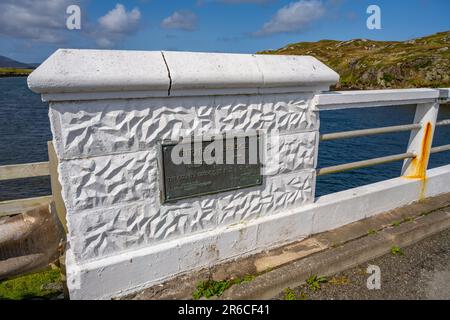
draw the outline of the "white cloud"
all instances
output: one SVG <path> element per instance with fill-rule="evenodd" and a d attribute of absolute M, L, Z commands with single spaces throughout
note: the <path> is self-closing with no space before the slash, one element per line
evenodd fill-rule
<path fill-rule="evenodd" d="M 30 0 L 1 0 L 0 5 L 0 34 L 16 38 L 29 39 L 41 42 L 52 43 L 63 43 L 67 36 L 66 21 L 66 9 L 69 5 L 74 4 L 80 5 L 83 1 L 69 0 L 42 0 L 38 1 Z"/>
<path fill-rule="evenodd" d="M 262 36 L 280 33 L 293 33 L 302 31 L 313 22 L 323 17 L 325 13 L 325 9 L 322 1 L 316 0 L 299 0 L 301 1 L 294 2 L 287 5 L 278 10 L 276 14 L 267 22 L 263 25 L 261 29 L 254 34 L 258 36 Z"/>
<path fill-rule="evenodd" d="M 127 33 L 135 31 L 139 23 L 141 16 L 141 14 L 138 8 L 134 8 L 132 11 L 127 12 L 125 7 L 121 4 L 116 4 L 116 7 L 110 11 L 104 16 L 100 17 L 99 20 L 100 27 L 104 28 L 107 31 L 113 33 Z"/>
<path fill-rule="evenodd" d="M 116 43 L 123 40 L 128 35 L 135 33 L 138 29 L 141 16 L 140 10 L 137 8 L 132 9 L 131 11 L 127 11 L 125 7 L 121 4 L 116 4 L 116 7 L 103 16 L 98 19 L 98 27 L 96 30 L 94 35 L 97 39 L 97 44 L 101 47 L 107 48 L 114 47 Z"/>
<path fill-rule="evenodd" d="M 197 23 L 197 18 L 196 14 L 190 11 L 183 10 L 181 11 L 176 11 L 170 16 L 166 18 L 160 23 L 163 28 L 178 29 L 188 31 L 194 31 Z"/>
<path fill-rule="evenodd" d="M 0 0 L 0 35 L 11 37 L 15 39 L 19 39 L 32 40 L 42 44 L 47 43 L 62 45 L 70 40 L 72 35 L 77 34 L 66 29 L 66 20 L 68 16 L 66 12 L 67 7 L 74 4 L 78 5 L 82 8 L 81 15 L 84 20 L 83 4 L 87 2 L 85 0 Z M 127 36 L 134 33 L 138 30 L 141 14 L 138 8 L 127 11 L 125 7 L 121 4 L 117 4 L 115 7 L 103 16 L 99 18 L 97 23 L 89 23 L 83 20 L 80 35 L 88 36 L 96 41 L 98 46 L 108 48 L 113 47 Z"/>
<path fill-rule="evenodd" d="M 102 36 L 103 37 L 99 37 L 96 41 L 98 46 L 102 48 L 112 48 L 116 45 L 116 41 L 110 39 L 106 37 Z"/>

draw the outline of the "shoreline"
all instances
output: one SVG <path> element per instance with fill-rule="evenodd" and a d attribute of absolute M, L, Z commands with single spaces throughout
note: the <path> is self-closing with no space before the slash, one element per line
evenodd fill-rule
<path fill-rule="evenodd" d="M 29 72 L 28 74 L 22 73 L 24 74 L 0 74 L 0 78 L 5 78 L 20 77 L 27 77 L 29 76 Z"/>
<path fill-rule="evenodd" d="M 24 69 L 18 68 L 0 68 L 0 78 L 17 77 L 26 77 L 30 75 L 35 69 L 32 69 L 28 68 L 29 69 L 22 68 Z"/>

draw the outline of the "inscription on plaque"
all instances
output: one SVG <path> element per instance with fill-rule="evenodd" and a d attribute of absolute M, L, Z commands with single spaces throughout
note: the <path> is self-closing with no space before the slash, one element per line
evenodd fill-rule
<path fill-rule="evenodd" d="M 260 142 L 260 136 L 224 138 L 213 140 L 178 144 L 174 143 L 162 144 L 163 202 L 168 202 L 193 197 L 261 185 L 263 181 L 261 171 L 261 164 L 259 152 Z M 185 161 L 180 161 L 181 157 Z"/>

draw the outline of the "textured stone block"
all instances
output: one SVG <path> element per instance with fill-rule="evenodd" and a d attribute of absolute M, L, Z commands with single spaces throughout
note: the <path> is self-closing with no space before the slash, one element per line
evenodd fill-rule
<path fill-rule="evenodd" d="M 181 137 L 193 134 L 199 135 L 213 131 L 213 99 L 209 97 L 191 98 L 180 99 L 160 99 L 120 100 L 85 102 L 66 102 L 53 104 L 50 111 L 50 117 L 53 131 L 56 142 L 56 148 L 59 158 L 66 159 L 147 150 L 163 139 L 177 140 Z"/>
<path fill-rule="evenodd" d="M 283 132 L 289 131 L 294 132 L 299 131 L 318 130 L 318 123 L 316 113 L 309 108 L 309 102 L 313 95 L 309 93 L 299 93 L 297 94 L 277 94 L 246 96 L 222 96 L 215 99 L 216 108 L 215 119 L 215 126 L 220 132 L 227 131 L 235 131 L 246 132 L 250 130 L 262 130 L 268 132 L 276 131 Z"/>
<path fill-rule="evenodd" d="M 77 260 L 85 260 L 112 255 L 116 252 L 123 252 L 129 249 L 135 249 L 143 246 L 149 243 L 149 232 L 151 219 L 156 213 L 154 205 L 150 202 L 114 207 L 106 210 L 88 211 L 69 216 L 69 223 L 72 230 L 78 231 L 69 235 L 69 240 L 73 251 Z"/>
<path fill-rule="evenodd" d="M 275 175 L 308 169 L 314 169 L 317 163 L 316 150 L 317 146 L 318 132 L 312 131 L 313 132 L 279 135 L 268 135 L 265 140 L 266 143 L 265 147 L 266 153 L 264 157 L 264 175 Z"/>
<path fill-rule="evenodd" d="M 157 189 L 157 162 L 155 149 L 154 150 L 131 153 L 126 153 L 118 155 L 111 155 L 85 159 L 79 159 L 67 161 L 62 161 L 59 167 L 61 177 L 63 196 L 67 209 L 71 212 L 76 212 L 81 210 L 113 206 L 125 202 L 139 201 L 153 197 Z"/>
<path fill-rule="evenodd" d="M 147 150 L 163 139 L 174 140 L 193 134 L 199 136 L 205 134 L 240 133 L 258 130 L 265 132 L 296 132 L 318 130 L 318 121 L 316 113 L 308 108 L 311 97 L 309 93 L 283 95 L 279 94 L 246 96 L 190 97 L 161 99 L 157 98 L 136 100 L 109 100 L 89 102 L 60 102 L 51 104 L 50 117 L 58 156 L 63 159 L 69 159 L 127 152 Z"/>
<path fill-rule="evenodd" d="M 263 186 L 184 200 L 168 204 L 160 204 L 157 191 L 142 202 L 125 204 L 99 210 L 88 210 L 70 216 L 70 226 L 84 236 L 71 239 L 73 253 L 78 259 L 88 260 L 106 256 L 113 252 L 117 252 L 152 244 L 238 223 L 250 221 L 260 217 L 271 215 L 284 210 L 313 202 L 315 177 L 312 169 L 285 175 L 266 178 Z"/>

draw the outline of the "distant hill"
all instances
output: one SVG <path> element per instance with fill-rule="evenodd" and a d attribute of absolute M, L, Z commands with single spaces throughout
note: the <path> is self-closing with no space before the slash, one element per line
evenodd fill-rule
<path fill-rule="evenodd" d="M 4 56 L 0 56 L 0 68 L 7 68 L 26 69 L 35 69 L 37 64 L 28 64 L 16 61 L 12 59 L 8 58 Z"/>
<path fill-rule="evenodd" d="M 357 39 L 346 41 L 324 40 L 316 42 L 303 42 L 290 44 L 280 49 L 258 52 L 262 54 L 309 55 L 316 57 L 340 74 L 341 78 L 340 82 L 335 88 L 340 89 L 372 89 L 395 88 L 432 87 L 450 87 L 450 30 L 425 37 L 402 42 L 396 41 L 375 41 L 364 39 Z"/>
<path fill-rule="evenodd" d="M 0 77 L 8 77 L 27 76 L 40 64 L 36 63 L 32 63 L 28 64 L 16 61 L 12 59 L 8 58 L 4 56 L 0 56 Z"/>

